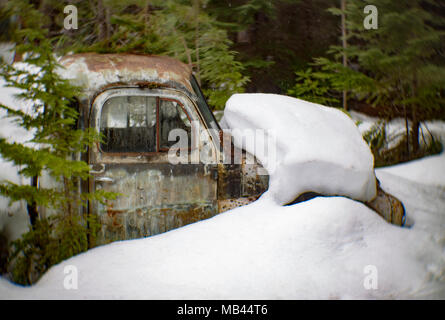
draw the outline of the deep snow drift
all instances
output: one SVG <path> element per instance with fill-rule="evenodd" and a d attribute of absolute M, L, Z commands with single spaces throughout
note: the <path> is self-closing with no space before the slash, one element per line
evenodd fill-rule
<path fill-rule="evenodd" d="M 432 210 L 432 201 L 438 208 L 445 208 L 445 198 L 435 198 L 440 194 L 433 188 L 411 185 L 404 187 L 405 181 L 394 176 L 389 185 L 402 191 L 398 193 L 416 224 L 410 229 L 391 226 L 363 204 L 342 197 L 318 198 L 292 206 L 281 207 L 265 199 L 200 222 L 151 238 L 119 242 L 97 248 L 66 261 L 52 268 L 34 287 L 25 289 L 14 286 L 4 280 L 0 281 L 0 298 L 70 298 L 219 299 L 283 299 L 414 298 L 445 298 L 445 276 L 444 237 L 445 212 Z M 65 290 L 64 285 L 66 266 L 75 266 L 78 271 L 78 290 Z M 365 289 L 366 266 L 375 266 L 378 272 L 377 289 Z M 418 203 L 415 194 L 424 200 Z M 385 187 L 387 179 L 380 177 Z"/>
<path fill-rule="evenodd" d="M 291 206 L 281 206 L 276 203 L 281 191 L 285 195 L 282 200 L 301 190 L 300 183 L 301 176 L 293 172 L 303 158 L 291 149 L 297 138 L 303 150 L 308 149 L 307 155 L 316 155 L 318 143 L 326 149 L 323 160 L 331 156 L 334 170 L 341 172 L 354 168 L 361 173 L 361 195 L 366 193 L 370 175 L 368 153 L 347 119 L 326 109 L 328 116 L 311 105 L 301 107 L 314 127 L 318 120 L 338 119 L 351 133 L 351 145 L 357 146 L 350 154 L 366 164 L 347 162 L 342 170 L 340 151 L 349 151 L 335 143 L 325 143 L 322 137 L 334 139 L 328 135 L 339 135 L 339 141 L 349 144 L 349 139 L 342 134 L 343 126 L 334 129 L 320 129 L 320 138 L 312 128 L 299 131 L 309 142 L 294 134 L 297 130 L 293 121 L 275 121 L 274 117 L 283 113 L 303 123 L 283 98 L 276 96 L 267 98 L 275 112 L 265 119 L 263 111 L 251 114 L 252 122 L 248 125 L 245 119 L 236 120 L 236 113 L 241 119 L 244 115 L 234 107 L 229 108 L 227 121 L 234 128 L 253 126 L 259 128 L 277 127 L 278 136 L 288 131 L 292 137 L 280 141 L 277 170 L 271 175 L 275 182 L 272 190 L 250 205 L 232 210 L 206 220 L 150 238 L 118 242 L 91 250 L 51 268 L 36 285 L 30 288 L 20 288 L 0 278 L 0 298 L 117 298 L 172 299 L 283 299 L 412 298 L 445 298 L 445 180 L 432 185 L 425 181 L 418 183 L 400 175 L 399 171 L 434 172 L 441 168 L 442 161 L 431 162 L 431 158 L 377 171 L 382 187 L 400 199 L 405 205 L 412 228 L 400 228 L 389 224 L 362 203 L 342 197 L 321 197 Z M 77 289 L 66 290 L 64 285 L 68 277 L 66 266 L 74 266 L 77 270 L 78 284 Z M 366 287 L 369 266 L 377 271 L 377 288 Z M 322 168 L 318 172 L 314 168 L 308 178 L 316 180 L 329 173 Z M 339 183 L 332 178 L 324 180 L 332 192 Z M 251 97 L 257 105 L 262 105 L 265 97 Z M 347 172 L 336 179 L 352 179 Z M 313 160 L 320 161 L 318 154 Z M 438 157 L 445 159 L 444 153 Z"/>
<path fill-rule="evenodd" d="M 222 123 L 232 129 L 240 129 L 232 132 L 234 137 L 234 144 L 256 155 L 271 175 L 269 193 L 280 204 L 288 203 L 304 192 L 312 191 L 327 195 L 340 195 L 363 201 L 372 200 L 376 194 L 376 186 L 372 154 L 357 127 L 346 114 L 338 110 L 286 96 L 271 94 L 234 94 L 227 102 Z M 243 139 L 242 130 L 255 129 L 270 130 L 275 135 L 276 145 L 276 158 L 272 164 L 268 158 L 258 151 L 263 149 L 263 141 L 257 141 L 259 144 L 247 144 Z"/>

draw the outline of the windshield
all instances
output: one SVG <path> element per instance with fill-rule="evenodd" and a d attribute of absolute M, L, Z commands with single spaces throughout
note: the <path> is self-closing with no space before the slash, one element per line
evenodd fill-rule
<path fill-rule="evenodd" d="M 221 129 L 208 105 L 202 92 L 193 74 L 190 80 L 190 81 L 195 94 L 197 97 L 197 103 L 199 110 L 208 126 L 209 126 L 209 129 L 213 129 L 217 130 L 218 133 Z"/>

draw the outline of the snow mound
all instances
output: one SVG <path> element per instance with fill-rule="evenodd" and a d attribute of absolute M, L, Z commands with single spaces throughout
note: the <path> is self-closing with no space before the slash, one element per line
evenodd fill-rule
<path fill-rule="evenodd" d="M 445 193 L 435 185 L 420 184 L 402 177 L 407 173 L 429 170 L 438 171 L 442 165 L 435 160 L 436 168 L 430 168 L 430 159 L 377 170 L 382 187 L 401 199 L 414 223 L 410 228 L 400 228 L 389 224 L 362 203 L 341 197 L 317 198 L 291 206 L 280 206 L 276 203 L 281 191 L 291 198 L 305 189 L 302 180 L 313 189 L 317 179 L 321 179 L 332 192 L 339 193 L 341 182 L 350 189 L 354 179 L 362 179 L 362 196 L 368 188 L 373 189 L 372 159 L 349 119 L 340 112 L 287 97 L 264 95 L 258 100 L 259 109 L 240 102 L 249 95 L 237 95 L 234 100 L 239 106 L 228 108 L 225 116 L 228 124 L 235 128 L 275 128 L 277 132 L 277 146 L 276 171 L 270 161 L 271 178 L 275 180 L 268 194 L 254 203 L 160 235 L 144 239 L 117 242 L 93 249 L 54 266 L 33 287 L 23 288 L 0 278 L 0 299 L 308 299 L 374 299 L 445 298 Z M 305 166 L 305 162 L 314 162 L 314 167 Z M 350 197 L 351 189 L 344 190 Z M 312 127 L 317 124 L 320 132 Z M 271 158 L 262 158 L 266 163 Z"/>
<path fill-rule="evenodd" d="M 0 281 L 0 298 L 43 299 L 344 299 L 444 297 L 445 289 L 443 245 L 444 235 L 430 230 L 398 228 L 387 223 L 362 203 L 340 197 L 318 198 L 292 206 L 278 206 L 270 199 L 261 199 L 254 203 L 225 213 L 204 221 L 153 237 L 139 240 L 117 242 L 88 251 L 51 268 L 34 287 L 28 288 L 13 286 L 5 281 Z M 371 288 L 365 285 L 369 270 L 376 270 L 376 287 Z M 77 289 L 71 289 L 65 285 L 73 273 L 76 269 Z M 445 217 L 442 213 L 436 220 L 443 222 Z"/>
<path fill-rule="evenodd" d="M 340 195 L 363 201 L 372 200 L 376 194 L 376 183 L 373 164 L 373 156 L 356 125 L 347 115 L 338 110 L 287 96 L 271 94 L 235 94 L 227 101 L 224 113 L 223 123 L 232 130 L 235 145 L 248 151 L 256 156 L 269 172 L 270 178 L 269 194 L 281 205 L 290 202 L 305 192 L 312 191 L 327 195 Z M 253 144 L 247 144 L 242 132 L 247 129 L 252 130 L 269 130 L 267 134 L 273 134 L 276 142 L 274 157 L 270 157 L 270 152 L 264 155 L 257 150 L 266 148 L 261 145 L 264 141 L 257 141 Z"/>
<path fill-rule="evenodd" d="M 402 164 L 392 167 L 388 167 L 380 169 L 381 172 L 388 172 L 415 182 L 445 188 L 445 154 L 443 153 L 441 154 L 427 157 L 407 163 Z"/>

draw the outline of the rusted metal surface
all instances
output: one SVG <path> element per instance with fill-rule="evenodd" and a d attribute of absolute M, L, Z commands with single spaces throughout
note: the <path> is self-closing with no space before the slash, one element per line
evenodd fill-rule
<path fill-rule="evenodd" d="M 95 203 L 94 212 L 98 214 L 102 225 L 99 242 L 104 243 L 111 241 L 144 237 L 157 234 L 214 216 L 218 213 L 218 205 L 216 199 L 216 181 L 212 170 L 203 164 L 182 164 L 174 165 L 166 163 L 162 164 L 107 164 L 103 173 L 112 180 L 103 182 L 98 179 L 101 175 L 96 175 L 94 189 L 122 193 L 116 200 L 108 201 L 106 205 Z"/>
<path fill-rule="evenodd" d="M 219 213 L 222 213 L 229 210 L 246 205 L 253 202 L 257 200 L 259 196 L 253 196 L 251 197 L 243 197 L 235 199 L 232 199 L 218 200 L 218 207 Z"/>
<path fill-rule="evenodd" d="M 173 164 L 169 161 L 168 152 L 158 148 L 158 152 L 130 152 L 110 153 L 102 151 L 99 145 L 94 145 L 89 151 L 89 163 L 94 166 L 95 173 L 90 183 L 90 190 L 104 190 L 123 194 L 115 200 L 108 201 L 106 206 L 99 203 L 92 203 L 91 212 L 99 216 L 102 226 L 99 238 L 99 243 L 105 243 L 111 241 L 138 238 L 154 235 L 211 217 L 218 213 L 217 192 L 217 165 L 201 163 L 187 163 Z M 177 101 L 186 113 L 189 121 L 202 121 L 197 112 L 195 104 L 184 92 L 169 88 L 141 88 L 110 88 L 97 96 L 92 103 L 92 109 L 89 126 L 99 129 L 102 105 L 111 97 L 122 95 L 139 95 L 156 96 Z M 190 158 L 202 153 L 206 156 L 205 145 L 212 145 L 211 141 L 204 138 L 196 140 L 187 151 Z M 200 130 L 206 130 L 205 124 L 201 123 Z M 217 154 L 210 158 L 204 160 L 216 160 Z"/>
<path fill-rule="evenodd" d="M 181 164 L 175 165 L 159 162 L 147 162 L 146 164 L 140 163 L 119 164 L 115 163 L 106 164 L 106 176 L 112 178 L 111 182 L 95 182 L 95 189 L 103 189 L 108 191 L 125 193 L 114 201 L 109 201 L 106 206 L 98 204 L 94 211 L 99 215 L 102 226 L 99 243 L 105 243 L 111 241 L 144 237 L 162 233 L 192 223 L 209 218 L 217 214 L 255 201 L 267 188 L 268 177 L 260 176 L 255 177 L 242 174 L 242 165 L 225 165 Z"/>
<path fill-rule="evenodd" d="M 227 155 L 230 159 L 230 164 L 218 164 L 218 202 L 219 212 L 223 212 L 228 210 L 248 204 L 256 200 L 268 189 L 269 181 L 269 176 L 262 174 L 264 169 L 254 157 L 243 150 L 237 150 L 232 144 L 229 148 L 224 148 L 224 152 L 231 152 Z M 237 160 L 233 155 L 238 153 L 242 156 Z M 235 162 L 242 162 L 239 164 L 232 164 Z"/>
<path fill-rule="evenodd" d="M 366 205 L 375 211 L 383 218 L 390 223 L 399 226 L 403 226 L 405 223 L 405 210 L 402 202 L 393 196 L 387 193 L 378 185 L 377 194 L 376 198 L 371 201 L 366 203 Z"/>
<path fill-rule="evenodd" d="M 77 84 L 82 85 L 84 90 L 90 92 L 98 92 L 111 86 L 115 87 L 119 85 L 132 85 L 149 88 L 154 87 L 170 87 L 184 90 L 191 94 L 193 91 L 190 81 L 192 73 L 191 67 L 177 60 L 167 57 L 132 54 L 109 54 L 83 53 L 65 56 L 60 60 L 60 64 L 67 70 L 61 72 L 66 78 L 72 80 Z"/>
<path fill-rule="evenodd" d="M 239 164 L 226 164 L 219 162 L 223 158 L 232 163 L 237 161 L 230 154 L 222 156 L 211 135 L 205 134 L 209 126 L 199 114 L 196 104 L 184 92 L 169 88 L 109 88 L 96 96 L 92 103 L 92 109 L 89 115 L 89 126 L 99 129 L 102 105 L 111 97 L 122 95 L 136 95 L 159 96 L 165 99 L 178 101 L 185 112 L 190 122 L 199 123 L 199 139 L 193 142 L 188 150 L 190 160 L 198 155 L 201 163 L 171 164 L 166 151 L 150 152 L 128 152 L 114 153 L 104 152 L 97 143 L 90 149 L 89 160 L 96 173 L 90 184 L 91 191 L 99 189 L 124 194 L 117 199 L 108 202 L 106 206 L 96 203 L 91 206 L 92 212 L 99 215 L 102 226 L 99 238 L 99 243 L 150 236 L 205 219 L 232 208 L 250 203 L 258 198 L 268 188 L 268 176 L 258 174 L 260 166 L 256 161 L 252 162 L 247 153 L 236 149 L 237 154 L 241 155 Z M 228 150 L 235 151 L 232 144 Z"/>
<path fill-rule="evenodd" d="M 171 206 L 139 208 L 131 211 L 117 211 L 107 210 L 106 214 L 100 216 L 100 220 L 102 224 L 102 228 L 99 235 L 100 243 L 105 243 L 118 240 L 146 237 L 158 234 L 209 218 L 215 215 L 214 206 L 210 204 L 206 206 L 202 204 L 189 203 L 182 205 L 171 205 Z"/>
<path fill-rule="evenodd" d="M 387 193 L 378 185 L 377 192 L 377 196 L 371 201 L 364 204 L 373 210 L 384 219 L 388 222 L 395 225 L 400 226 L 404 226 L 405 222 L 405 210 L 403 205 L 401 201 L 393 196 Z M 296 199 L 286 205 L 291 205 L 310 200 L 316 197 L 323 197 L 324 195 L 314 192 L 307 192 L 298 196 Z"/>

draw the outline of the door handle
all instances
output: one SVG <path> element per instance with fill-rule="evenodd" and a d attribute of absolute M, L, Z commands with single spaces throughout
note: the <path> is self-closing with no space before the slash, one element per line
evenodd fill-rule
<path fill-rule="evenodd" d="M 114 181 L 114 179 L 106 176 L 102 176 L 100 177 L 96 177 L 95 180 L 97 182 L 109 183 L 113 183 Z"/>

